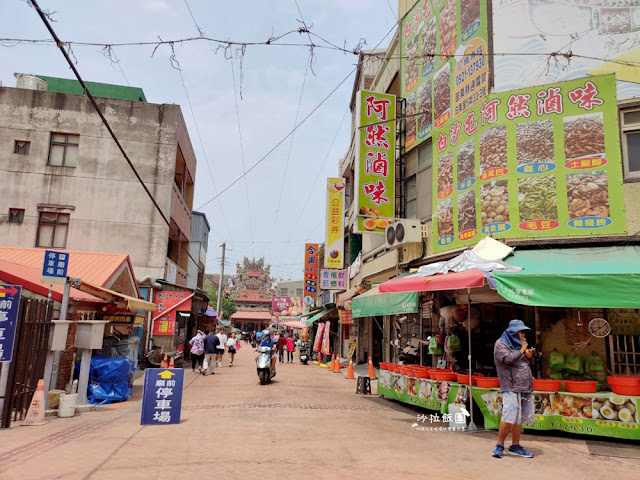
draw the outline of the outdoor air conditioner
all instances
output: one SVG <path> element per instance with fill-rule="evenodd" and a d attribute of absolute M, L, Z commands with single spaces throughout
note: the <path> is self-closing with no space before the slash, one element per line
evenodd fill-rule
<path fill-rule="evenodd" d="M 420 220 L 410 219 L 402 219 L 404 220 L 399 220 L 387 226 L 385 231 L 386 241 L 386 246 L 390 248 L 400 247 L 401 246 L 410 243 L 421 243 L 423 234 L 422 227 Z"/>

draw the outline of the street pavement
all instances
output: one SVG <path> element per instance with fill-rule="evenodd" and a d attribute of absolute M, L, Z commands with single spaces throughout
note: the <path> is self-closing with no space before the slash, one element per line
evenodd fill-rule
<path fill-rule="evenodd" d="M 108 406 L 67 419 L 51 418 L 45 426 L 17 427 L 0 431 L 0 480 L 27 479 L 231 479 L 419 479 L 536 479 L 553 477 L 567 479 L 595 478 L 639 479 L 640 460 L 590 455 L 584 439 L 524 434 L 522 444 L 537 455 L 532 459 L 511 457 L 491 458 L 496 432 L 469 433 L 439 430 L 441 423 L 420 422 L 421 431 L 414 427 L 419 414 L 432 412 L 416 410 L 393 401 L 355 394 L 355 381 L 313 365 L 278 364 L 278 373 L 272 384 L 260 386 L 254 367 L 255 353 L 244 344 L 232 369 L 226 363 L 214 375 L 205 377 L 186 370 L 181 424 L 177 425 L 140 426 L 141 379 L 136 381 L 133 398 L 124 403 Z"/>

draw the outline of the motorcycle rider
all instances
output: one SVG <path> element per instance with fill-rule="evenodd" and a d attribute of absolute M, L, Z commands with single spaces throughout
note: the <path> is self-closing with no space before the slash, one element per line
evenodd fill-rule
<path fill-rule="evenodd" d="M 275 342 L 272 340 L 270 331 L 266 328 L 262 333 L 262 339 L 259 346 L 264 347 L 265 346 L 270 348 L 270 359 L 271 371 L 273 372 L 275 365 L 275 357 L 273 349 Z"/>

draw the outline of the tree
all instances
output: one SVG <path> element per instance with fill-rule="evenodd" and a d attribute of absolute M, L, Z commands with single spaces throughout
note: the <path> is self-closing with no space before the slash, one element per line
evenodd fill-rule
<path fill-rule="evenodd" d="M 237 310 L 237 306 L 233 300 L 226 297 L 224 293 L 223 293 L 221 301 L 222 304 L 221 307 L 223 314 L 224 319 L 228 320 Z M 215 309 L 217 306 L 218 289 L 212 286 L 208 288 L 207 287 L 206 292 L 210 298 L 209 305 Z"/>

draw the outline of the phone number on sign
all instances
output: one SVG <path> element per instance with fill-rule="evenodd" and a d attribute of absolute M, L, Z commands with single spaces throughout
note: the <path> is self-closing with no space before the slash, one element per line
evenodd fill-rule
<path fill-rule="evenodd" d="M 548 429 L 556 429 L 565 431 L 569 431 L 579 433 L 593 433 L 593 428 L 588 426 L 579 425 L 567 423 L 555 423 L 553 422 L 549 423 L 535 422 L 532 424 L 526 424 L 529 428 L 541 430 Z"/>

